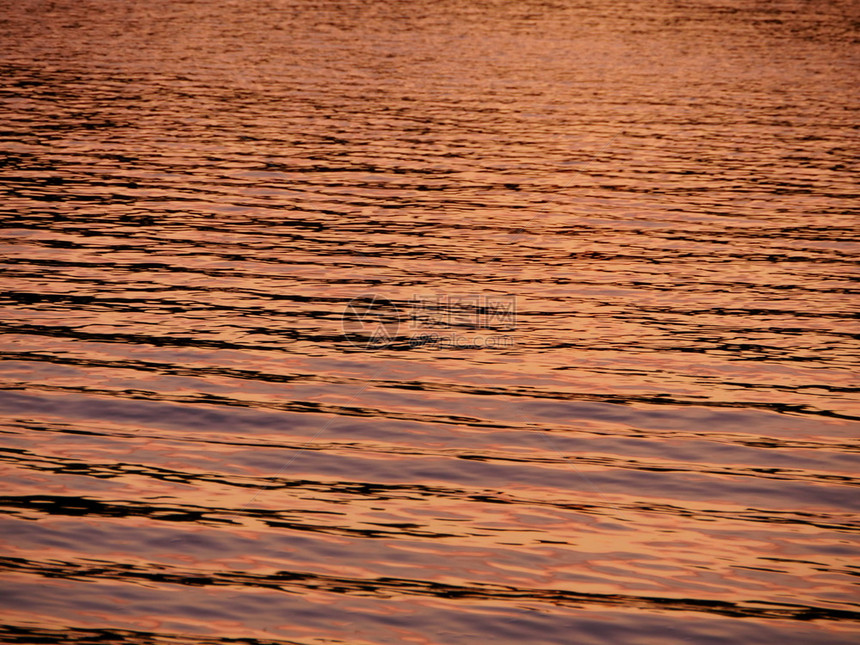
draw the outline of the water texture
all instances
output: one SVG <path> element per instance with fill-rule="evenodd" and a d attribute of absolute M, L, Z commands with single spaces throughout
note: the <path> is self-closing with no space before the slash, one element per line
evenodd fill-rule
<path fill-rule="evenodd" d="M 857 358 L 858 36 L 860 6 L 849 0 L 561 0 L 475 1 L 316 0 L 1 0 L 0 10 L 0 218 L 3 229 L 0 412 L 0 579 L 3 643 L 295 644 L 851 643 L 860 635 Z"/>

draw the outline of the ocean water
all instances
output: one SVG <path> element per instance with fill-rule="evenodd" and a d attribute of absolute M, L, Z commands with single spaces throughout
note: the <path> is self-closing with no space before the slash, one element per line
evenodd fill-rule
<path fill-rule="evenodd" d="M 858 529 L 857 237 L 859 5 L 848 0 L 494 0 L 127 0 L 5 0 L 0 3 L 0 216 L 3 229 L 0 413 L 0 640 L 11 643 L 241 644 L 822 644 L 855 642 L 858 637 Z"/>

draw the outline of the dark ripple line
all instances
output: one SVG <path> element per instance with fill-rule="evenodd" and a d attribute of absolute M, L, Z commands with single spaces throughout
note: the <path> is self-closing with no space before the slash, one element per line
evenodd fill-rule
<path fill-rule="evenodd" d="M 219 269 L 172 265 L 164 262 L 142 261 L 113 262 L 106 260 L 95 262 L 49 258 L 34 259 L 19 257 L 2 259 L 2 264 L 47 267 L 63 267 L 109 269 L 132 274 L 141 271 L 199 274 L 214 277 L 239 277 L 260 280 L 284 279 L 283 274 L 265 274 L 233 269 Z M 770 290 L 828 294 L 855 295 L 860 291 L 846 287 L 817 288 L 809 285 L 789 284 L 765 284 L 698 280 L 687 284 L 662 285 L 651 281 L 632 280 L 624 281 L 619 279 L 613 284 L 626 288 L 647 288 L 653 291 L 678 291 L 680 286 L 687 292 L 720 293 L 736 293 L 739 288 L 753 289 L 760 293 Z M 406 279 L 401 281 L 381 280 L 365 277 L 351 279 L 345 278 L 305 277 L 291 274 L 289 282 L 323 282 L 327 284 L 384 284 L 388 286 L 413 286 L 426 285 L 425 281 Z M 246 293 L 261 297 L 303 301 L 300 295 L 274 294 L 249 288 L 221 288 L 198 285 L 192 288 L 173 285 L 158 285 L 158 290 Z M 605 283 L 581 278 L 574 279 L 556 275 L 532 279 L 506 275 L 505 281 L 510 284 L 572 284 L 603 287 Z M 787 310 L 768 312 L 772 314 L 820 318 L 853 319 L 857 316 L 852 313 Z M 312 258 L 303 258 L 299 264 L 326 267 L 355 268 L 367 268 L 368 265 L 333 261 L 329 255 L 325 261 L 316 261 Z M 468 280 L 471 274 L 438 273 L 423 271 L 416 268 L 409 273 L 426 278 L 454 278 Z M 104 279 L 63 277 L 63 283 L 67 281 L 99 285 L 103 288 L 108 284 Z M 40 271 L 29 273 L 0 270 L 4 274 L 10 277 L 31 277 L 43 280 L 47 277 Z M 580 252 L 568 257 L 577 260 L 601 259 L 602 254 L 594 252 Z M 317 301 L 346 302 L 350 299 L 318 297 Z M 560 315 L 559 312 L 539 312 L 543 315 Z M 361 253 L 355 253 L 356 258 L 366 257 Z M 128 283 L 122 283 L 123 289 L 128 287 Z M 144 289 L 153 290 L 150 285 Z M 28 240 L 32 244 L 38 241 Z"/>
<path fill-rule="evenodd" d="M 312 373 L 297 373 L 286 375 L 234 368 L 210 367 L 191 367 L 174 363 L 131 359 L 111 360 L 63 356 L 26 351 L 16 352 L 0 350 L 0 360 L 16 360 L 111 369 L 127 369 L 174 376 L 178 375 L 196 377 L 216 376 L 254 381 L 283 383 L 298 382 L 316 382 L 334 384 L 369 384 L 374 387 L 425 391 L 430 392 L 453 392 L 466 394 L 523 397 L 538 399 L 579 400 L 585 399 L 616 403 L 620 400 L 634 402 L 703 405 L 694 401 L 685 401 L 664 395 L 617 395 L 540 390 L 530 387 L 508 387 L 474 386 L 465 384 L 418 381 L 397 381 L 381 379 L 363 379 L 344 377 L 333 377 Z M 719 381 L 707 380 L 706 386 L 727 385 L 744 389 L 774 390 L 794 393 L 809 389 L 819 389 L 835 393 L 859 393 L 860 388 L 811 383 L 802 385 L 759 384 L 734 381 Z M 751 402 L 739 402 L 745 405 Z"/>
<path fill-rule="evenodd" d="M 749 477 L 760 479 L 786 481 L 823 482 L 835 485 L 860 486 L 860 479 L 850 476 L 793 469 L 754 467 L 720 467 L 703 464 L 679 464 L 672 462 L 649 462 L 612 456 L 587 456 L 565 455 L 559 458 L 553 457 L 519 457 L 503 454 L 481 454 L 458 451 L 403 451 L 370 449 L 365 452 L 393 454 L 408 456 L 428 456 L 432 455 L 454 459 L 493 463 L 541 465 L 573 463 L 582 465 L 599 466 L 610 469 L 619 469 L 649 472 L 682 473 L 736 477 Z M 332 444 L 317 447 L 318 451 L 331 450 Z M 0 447 L 0 459 L 4 459 L 3 452 L 17 452 Z M 290 449 L 305 450 L 304 445 Z"/>
<path fill-rule="evenodd" d="M 705 399 L 687 401 L 666 395 L 624 395 L 575 392 L 567 393 L 543 391 L 526 388 L 500 388 L 412 381 L 396 381 L 376 380 L 363 382 L 375 387 L 436 392 L 452 392 L 474 395 L 524 397 L 528 398 L 594 402 L 628 406 L 634 404 L 765 410 L 777 413 L 859 420 L 860 417 L 808 405 L 773 402 L 735 401 L 717 401 Z M 329 379 L 308 375 L 277 375 L 248 370 L 221 368 L 187 368 L 168 363 L 145 361 L 101 361 L 52 356 L 30 352 L 3 352 L 0 356 L 15 360 L 52 362 L 52 363 L 158 372 L 171 375 L 204 376 L 212 375 L 266 382 L 316 381 L 337 384 L 353 384 L 360 381 L 354 379 Z M 181 402 L 219 403 L 247 407 L 266 407 L 301 412 L 322 412 L 355 416 L 376 415 L 391 418 L 421 421 L 428 420 L 485 427 L 508 427 L 475 419 L 445 415 L 432 416 L 422 415 L 404 416 L 398 413 L 342 406 L 326 406 L 311 402 L 293 402 L 293 408 L 287 408 L 264 402 L 240 402 L 234 399 L 201 393 L 197 398 L 183 398 Z M 216 341 L 145 336 L 134 334 L 106 334 L 86 332 L 65 328 L 55 334 L 56 327 L 46 327 L 38 330 L 45 335 L 111 342 L 122 343 L 122 337 L 139 339 L 148 344 L 187 346 L 215 346 L 226 349 L 278 349 Z M 54 389 L 158 400 L 165 396 L 151 391 L 117 391 L 82 387 L 78 388 L 24 383 L 0 385 L 0 389 Z M 0 333 L 31 333 L 35 325 L 8 325 L 0 322 Z M 854 388 L 835 390 L 853 392 Z"/>
<path fill-rule="evenodd" d="M 272 491 L 297 490 L 372 498 L 376 500 L 403 499 L 419 500 L 436 497 L 483 503 L 550 507 L 590 514 L 617 517 L 617 511 L 643 512 L 673 515 L 707 521 L 723 519 L 761 523 L 814 526 L 821 529 L 853 532 L 860 531 L 860 526 L 856 522 L 842 520 L 829 514 L 747 508 L 741 511 L 697 510 L 666 504 L 640 502 L 607 505 L 577 504 L 525 498 L 487 489 L 470 490 L 445 486 L 429 486 L 422 484 L 390 484 L 354 481 L 324 481 L 288 479 L 276 476 L 254 477 L 180 471 L 151 465 L 124 463 L 95 463 L 54 456 L 43 457 L 22 449 L 0 448 L 0 459 L 19 467 L 53 473 L 109 479 L 133 475 L 198 486 L 209 483 L 249 489 Z M 242 509 L 215 509 L 208 507 L 196 507 L 219 513 L 243 513 Z M 325 502 L 337 505 L 349 503 L 340 499 L 326 499 Z M 49 499 L 45 494 L 35 499 Z"/>
<path fill-rule="evenodd" d="M 784 603 L 756 600 L 738 602 L 693 598 L 675 598 L 621 594 L 602 594 L 540 588 L 524 588 L 498 584 L 467 582 L 460 584 L 440 583 L 427 580 L 387 577 L 365 578 L 328 575 L 295 571 L 279 571 L 269 574 L 254 574 L 235 571 L 213 571 L 198 569 L 186 569 L 155 563 L 147 563 L 145 567 L 133 564 L 93 560 L 77 562 L 59 560 L 34 561 L 21 558 L 1 557 L 0 568 L 10 572 L 70 580 L 104 579 L 131 582 L 141 581 L 202 587 L 236 586 L 262 588 L 294 593 L 303 593 L 309 590 L 338 594 L 382 597 L 405 596 L 429 597 L 450 600 L 470 600 L 492 602 L 532 602 L 562 606 L 594 608 L 604 606 L 641 609 L 655 611 L 690 611 L 734 617 L 807 621 L 817 620 L 860 622 L 860 612 L 794 603 Z"/>
<path fill-rule="evenodd" d="M 66 627 L 58 629 L 28 625 L 18 625 L 6 624 L 0 626 L 0 637 L 6 643 L 57 645 L 103 645 L 107 643 L 121 645 L 307 645 L 298 641 L 284 640 L 259 639 L 250 637 L 211 637 L 159 632 L 148 632 L 133 630 L 102 628 L 92 627 L 88 628 Z"/>
<path fill-rule="evenodd" d="M 19 515 L 21 510 L 56 516 L 94 516 L 114 518 L 139 517 L 160 521 L 183 522 L 212 526 L 247 525 L 246 520 L 257 520 L 270 527 L 348 537 L 373 538 L 441 538 L 458 537 L 457 534 L 426 530 L 419 524 L 403 522 L 372 522 L 380 528 L 357 528 L 343 525 L 314 523 L 300 520 L 295 516 L 312 515 L 341 516 L 344 514 L 331 511 L 314 511 L 306 510 L 278 511 L 262 509 L 243 509 L 216 507 L 205 507 L 188 504 L 173 505 L 127 501 L 121 502 L 100 500 L 83 496 L 39 495 L 21 496 L 0 496 L 0 507 L 20 510 L 7 510 L 8 514 Z M 68 468 L 73 473 L 78 469 Z"/>
<path fill-rule="evenodd" d="M 331 238 L 309 237 L 298 233 L 280 234 L 280 240 L 306 241 L 317 255 L 325 248 L 327 257 L 361 255 L 418 258 L 460 262 L 501 261 L 498 257 L 475 256 L 472 247 L 467 247 L 457 255 L 450 252 L 455 248 L 449 243 L 459 235 L 426 235 L 422 232 L 417 233 L 395 222 L 386 221 L 382 226 L 394 233 L 419 237 L 414 244 L 408 245 L 400 241 L 366 241 L 357 249 L 357 231 L 349 230 L 351 247 L 344 250 L 346 240 L 334 229 L 330 230 Z M 682 260 L 700 264 L 722 264 L 743 261 L 759 261 L 771 263 L 854 264 L 854 257 L 851 253 L 830 249 L 808 248 L 803 256 L 794 248 L 784 249 L 785 253 L 744 252 L 730 251 L 715 255 L 713 251 L 684 251 L 640 245 L 623 244 L 631 252 L 589 253 L 587 258 L 592 261 L 624 261 L 640 264 L 682 264 Z M 40 246 L 66 248 L 98 249 L 104 251 L 141 249 L 144 242 L 173 246 L 196 249 L 208 257 L 246 261 L 248 251 L 258 251 L 277 247 L 261 247 L 259 243 L 240 242 L 218 243 L 191 238 L 166 238 L 137 232 L 133 238 L 139 245 L 119 244 L 93 245 L 65 240 L 28 239 L 26 243 Z M 540 256 L 520 255 L 518 260 L 525 263 L 537 262 L 544 266 L 569 266 L 570 257 L 578 257 L 580 253 L 559 252 L 551 253 L 542 248 Z M 83 237 L 116 237 L 118 232 L 93 228 L 60 227 L 53 222 L 52 230 Z M 101 196 L 77 195 L 76 199 L 83 202 L 128 203 L 136 198 L 121 195 Z M 29 224 L 32 229 L 44 230 L 44 222 L 32 222 L 6 213 L 7 224 Z M 254 262 L 284 265 L 292 263 L 276 256 L 254 256 Z M 59 201 L 70 196 L 49 194 L 37 198 L 41 201 Z M 624 234 L 661 238 L 648 231 L 633 229 Z M 170 201 L 198 201 L 191 197 L 169 196 Z M 372 222 L 365 230 L 378 233 L 380 222 Z M 712 239 L 687 238 L 692 242 L 714 244 Z M 512 244 L 503 240 L 498 243 L 498 248 L 508 248 Z M 457 205 L 481 207 L 485 204 L 477 202 Z M 407 208 L 414 205 L 410 199 L 398 207 Z M 547 235 L 556 234 L 553 229 L 539 231 Z M 235 252 L 214 250 L 225 247 L 233 248 Z M 345 213 L 332 211 L 328 214 L 344 217 Z M 499 234 L 508 234 L 509 228 L 500 228 Z M 254 208 L 255 204 L 234 204 Z M 279 202 L 277 210 L 282 211 L 285 207 Z M 436 246 L 430 247 L 428 242 L 436 242 Z M 264 235 L 255 231 L 251 235 Z M 296 207 L 292 210 L 306 210 Z"/>
<path fill-rule="evenodd" d="M 11 419 L 3 423 L 10 428 L 19 428 L 35 432 L 52 432 L 64 434 L 133 439 L 145 438 L 190 443 L 311 451 L 330 450 L 350 450 L 402 455 L 429 454 L 429 451 L 390 446 L 382 446 L 365 441 L 360 443 L 331 441 L 331 442 L 316 441 L 312 443 L 291 443 L 263 440 L 252 441 L 210 437 L 200 439 L 193 436 L 150 434 L 141 431 L 123 432 L 113 429 L 108 432 L 102 432 L 91 429 L 74 428 L 71 424 L 51 423 L 36 424 L 24 419 Z M 712 442 L 766 449 L 787 449 L 820 450 L 851 453 L 860 451 L 860 444 L 791 440 L 770 437 L 737 435 L 725 433 L 658 431 L 648 430 L 647 434 L 639 430 L 632 429 L 626 432 L 577 429 L 576 433 L 601 437 L 658 438 L 675 439 L 704 439 Z M 508 460 L 543 463 L 563 463 L 566 458 L 518 458 L 508 457 Z M 437 451 L 439 455 L 457 455 L 456 451 Z M 16 430 L 0 430 L 4 434 L 16 433 Z"/>

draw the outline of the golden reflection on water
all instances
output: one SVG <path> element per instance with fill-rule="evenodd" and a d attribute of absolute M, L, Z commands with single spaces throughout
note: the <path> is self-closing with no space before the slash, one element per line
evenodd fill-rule
<path fill-rule="evenodd" d="M 2 553 L 4 639 L 10 642 L 225 643 L 566 643 L 645 642 L 848 643 L 857 634 L 857 426 L 855 314 L 857 9 L 852 2 L 679 4 L 674 2 L 312 2 L 304 0 L 116 3 L 58 0 L 5 6 L 0 59 L 3 219 Z"/>

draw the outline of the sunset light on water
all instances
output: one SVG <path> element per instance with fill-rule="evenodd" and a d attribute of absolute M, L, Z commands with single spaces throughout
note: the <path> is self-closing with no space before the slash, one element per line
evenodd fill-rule
<path fill-rule="evenodd" d="M 0 643 L 155 645 L 459 645 L 850 644 L 860 636 L 857 355 L 858 89 L 860 5 L 848 0 L 363 0 L 0 0 L 0 220 L 3 225 L 0 411 Z"/>

